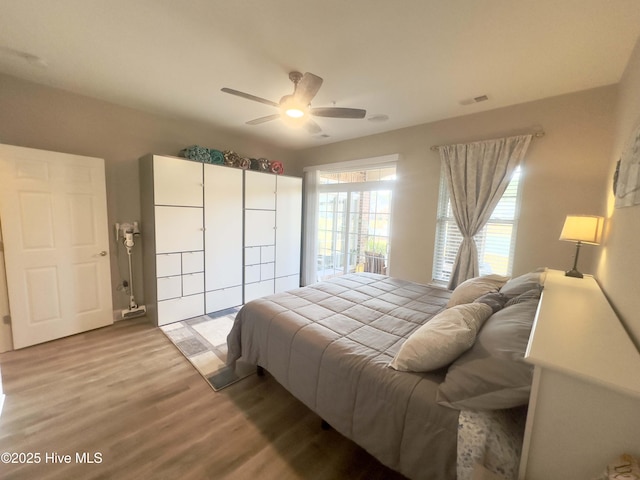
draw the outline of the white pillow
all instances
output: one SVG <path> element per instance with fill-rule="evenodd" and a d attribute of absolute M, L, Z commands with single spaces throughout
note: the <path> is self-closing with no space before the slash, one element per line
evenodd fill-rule
<path fill-rule="evenodd" d="M 481 296 L 488 293 L 496 292 L 511 278 L 493 274 L 469 279 L 458 285 L 454 290 L 446 307 L 451 307 L 457 305 L 471 303 Z"/>
<path fill-rule="evenodd" d="M 443 311 L 413 332 L 405 342 L 389 365 L 390 367 L 400 371 L 407 371 L 422 372 L 434 370 L 448 365 L 473 345 L 477 334 L 483 323 L 492 315 L 492 309 L 489 305 L 482 303 L 469 303 L 455 306 Z"/>

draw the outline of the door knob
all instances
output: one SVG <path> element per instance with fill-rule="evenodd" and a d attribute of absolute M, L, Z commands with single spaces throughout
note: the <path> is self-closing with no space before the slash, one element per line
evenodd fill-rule
<path fill-rule="evenodd" d="M 105 256 L 107 255 L 107 251 L 103 251 L 105 250 L 102 251 L 98 254 L 101 256 Z"/>

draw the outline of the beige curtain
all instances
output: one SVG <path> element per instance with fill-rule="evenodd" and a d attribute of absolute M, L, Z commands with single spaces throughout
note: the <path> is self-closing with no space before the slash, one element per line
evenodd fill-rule
<path fill-rule="evenodd" d="M 479 264 L 476 244 L 473 238 L 487 222 L 509 183 L 514 170 L 522 161 L 533 135 L 523 135 L 494 140 L 443 146 L 438 148 L 447 178 L 453 215 L 463 237 L 461 245 L 457 253 L 448 287 L 453 289 L 465 280 L 479 275 Z"/>

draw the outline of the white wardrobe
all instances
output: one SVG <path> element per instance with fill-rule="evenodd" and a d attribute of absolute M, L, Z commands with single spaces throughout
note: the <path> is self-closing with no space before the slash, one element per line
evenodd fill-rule
<path fill-rule="evenodd" d="M 300 286 L 301 206 L 301 179 L 196 162 L 175 157 L 150 155 L 140 159 L 144 287 L 144 298 L 149 315 L 158 326 L 240 305 L 256 298 Z"/>
<path fill-rule="evenodd" d="M 245 171 L 244 206 L 245 227 L 244 238 L 244 302 L 267 295 L 299 287 L 300 283 L 300 266 L 302 179 L 293 177 L 269 175 L 254 171 Z"/>

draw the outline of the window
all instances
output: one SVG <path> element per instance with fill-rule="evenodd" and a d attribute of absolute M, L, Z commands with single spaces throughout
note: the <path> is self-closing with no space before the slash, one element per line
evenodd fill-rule
<path fill-rule="evenodd" d="M 510 275 L 512 268 L 514 248 L 520 197 L 519 197 L 521 170 L 519 166 L 515 171 L 508 186 L 487 223 L 475 237 L 479 259 L 480 275 L 493 274 Z M 462 240 L 461 234 L 455 222 L 451 208 L 446 176 L 442 174 L 436 232 L 436 243 L 434 257 L 433 278 L 434 282 L 446 284 L 449 280 L 457 252 Z"/>
<path fill-rule="evenodd" d="M 342 274 L 360 271 L 366 271 L 376 273 L 385 273 L 388 266 L 389 238 L 390 237 L 392 192 L 396 172 L 395 165 L 386 165 L 319 172 L 317 231 L 317 280 L 324 280 Z"/>

